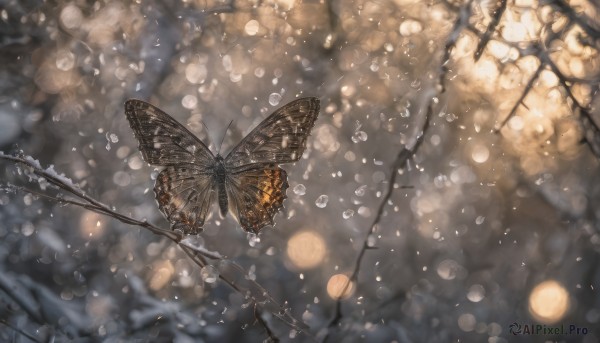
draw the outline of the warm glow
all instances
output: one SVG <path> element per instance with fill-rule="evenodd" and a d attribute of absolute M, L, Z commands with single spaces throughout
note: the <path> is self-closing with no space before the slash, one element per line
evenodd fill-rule
<path fill-rule="evenodd" d="M 168 261 L 163 261 L 155 264 L 153 271 L 153 275 L 152 275 L 150 280 L 149 287 L 153 290 L 158 290 L 164 287 L 170 280 L 174 272 L 174 268 L 170 261 L 166 260 Z"/>
<path fill-rule="evenodd" d="M 505 24 L 505 26 L 502 32 L 502 35 L 505 40 L 509 42 L 520 42 L 526 40 L 527 36 L 527 27 L 523 23 L 519 22 L 510 22 Z"/>
<path fill-rule="evenodd" d="M 326 250 L 326 246 L 324 240 L 318 233 L 311 231 L 304 231 L 296 234 L 289 239 L 287 246 L 287 254 L 292 263 L 297 267 L 303 269 L 313 268 L 321 263 L 325 256 Z"/>
<path fill-rule="evenodd" d="M 103 232 L 105 222 L 101 215 L 94 212 L 87 212 L 82 215 L 80 219 L 80 223 L 81 233 L 84 238 L 96 238 L 100 236 Z"/>
<path fill-rule="evenodd" d="M 484 59 L 480 61 L 475 65 L 475 76 L 486 81 L 486 84 L 491 84 L 490 80 L 491 81 L 497 79 L 499 75 L 498 67 L 496 63 L 489 59 Z"/>
<path fill-rule="evenodd" d="M 539 283 L 532 291 L 529 297 L 529 310 L 531 315 L 538 321 L 547 324 L 552 324 L 557 322 L 563 318 L 569 308 L 569 294 L 565 288 L 559 283 L 552 280 Z"/>
<path fill-rule="evenodd" d="M 354 283 L 349 280 L 348 276 L 341 274 L 337 274 L 332 276 L 329 280 L 327 284 L 327 293 L 332 299 L 336 299 L 340 298 L 344 299 L 349 297 L 352 293 L 354 289 Z"/>

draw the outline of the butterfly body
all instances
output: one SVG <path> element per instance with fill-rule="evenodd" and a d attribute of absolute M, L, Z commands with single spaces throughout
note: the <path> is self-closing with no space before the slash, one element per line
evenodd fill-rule
<path fill-rule="evenodd" d="M 228 208 L 228 199 L 226 191 L 227 174 L 227 170 L 224 161 L 223 157 L 217 154 L 215 158 L 215 161 L 213 177 L 214 182 L 217 184 L 218 196 L 218 201 L 220 212 L 223 217 L 227 214 Z"/>
<path fill-rule="evenodd" d="M 300 98 L 275 111 L 246 136 L 226 157 L 211 152 L 206 145 L 170 116 L 152 105 L 140 100 L 128 100 L 125 104 L 125 112 L 139 144 L 139 148 L 145 161 L 150 164 L 164 167 L 157 177 L 154 189 L 159 207 L 171 223 L 174 229 L 181 229 L 184 233 L 195 234 L 201 231 L 210 208 L 216 197 L 221 215 L 231 212 L 245 231 L 257 233 L 266 225 L 274 225 L 273 216 L 282 209 L 288 186 L 287 174 L 278 164 L 299 161 L 306 146 L 306 140 L 319 113 L 319 100 L 315 98 Z"/>

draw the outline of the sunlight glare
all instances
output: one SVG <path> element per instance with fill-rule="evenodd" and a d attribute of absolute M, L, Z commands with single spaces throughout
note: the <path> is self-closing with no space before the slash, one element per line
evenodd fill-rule
<path fill-rule="evenodd" d="M 548 280 L 537 285 L 530 294 L 529 299 L 529 312 L 537 321 L 547 324 L 552 324 L 557 322 L 563 318 L 569 308 L 569 293 L 561 284 L 553 280 Z"/>

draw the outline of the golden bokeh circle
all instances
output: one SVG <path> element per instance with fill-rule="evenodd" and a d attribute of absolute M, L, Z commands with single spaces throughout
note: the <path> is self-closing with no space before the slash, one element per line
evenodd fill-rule
<path fill-rule="evenodd" d="M 295 267 L 302 269 L 307 269 L 314 268 L 322 262 L 326 253 L 326 247 L 325 242 L 321 235 L 313 231 L 302 231 L 294 235 L 288 240 L 287 247 L 287 256 Z"/>
<path fill-rule="evenodd" d="M 349 297 L 353 293 L 354 289 L 354 282 L 351 282 L 347 275 L 343 274 L 336 274 L 331 276 L 327 284 L 327 292 L 329 296 L 333 299 L 345 299 Z"/>
<path fill-rule="evenodd" d="M 563 318 L 567 312 L 570 304 L 568 291 L 559 282 L 552 280 L 547 280 L 537 285 L 531 292 L 529 298 L 529 311 L 533 318 L 542 323 L 547 324 L 554 324 Z"/>

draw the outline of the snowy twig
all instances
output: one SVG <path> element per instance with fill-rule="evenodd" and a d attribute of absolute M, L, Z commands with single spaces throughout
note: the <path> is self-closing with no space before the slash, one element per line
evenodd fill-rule
<path fill-rule="evenodd" d="M 249 300 L 253 305 L 268 311 L 288 326 L 300 332 L 310 335 L 303 324 L 292 316 L 256 281 L 245 278 L 247 274 L 243 268 L 234 262 L 227 259 L 218 253 L 209 251 L 201 247 L 195 246 L 185 239 L 182 233 L 161 228 L 154 225 L 144 220 L 139 220 L 120 213 L 88 195 L 69 179 L 56 173 L 53 168 L 43 169 L 37 160 L 30 157 L 9 155 L 0 152 L 0 158 L 18 164 L 28 167 L 30 172 L 47 181 L 77 199 L 69 199 L 59 196 L 54 196 L 31 191 L 25 188 L 14 187 L 35 194 L 60 203 L 74 205 L 94 212 L 112 217 L 126 224 L 142 227 L 156 234 L 166 237 L 175 243 L 200 267 L 204 267 L 208 264 L 207 259 L 215 260 L 232 267 L 234 272 L 242 275 L 242 279 L 248 283 L 248 289 L 244 289 L 241 282 L 232 277 L 220 273 L 219 278 L 235 290 L 244 296 L 249 296 Z"/>

